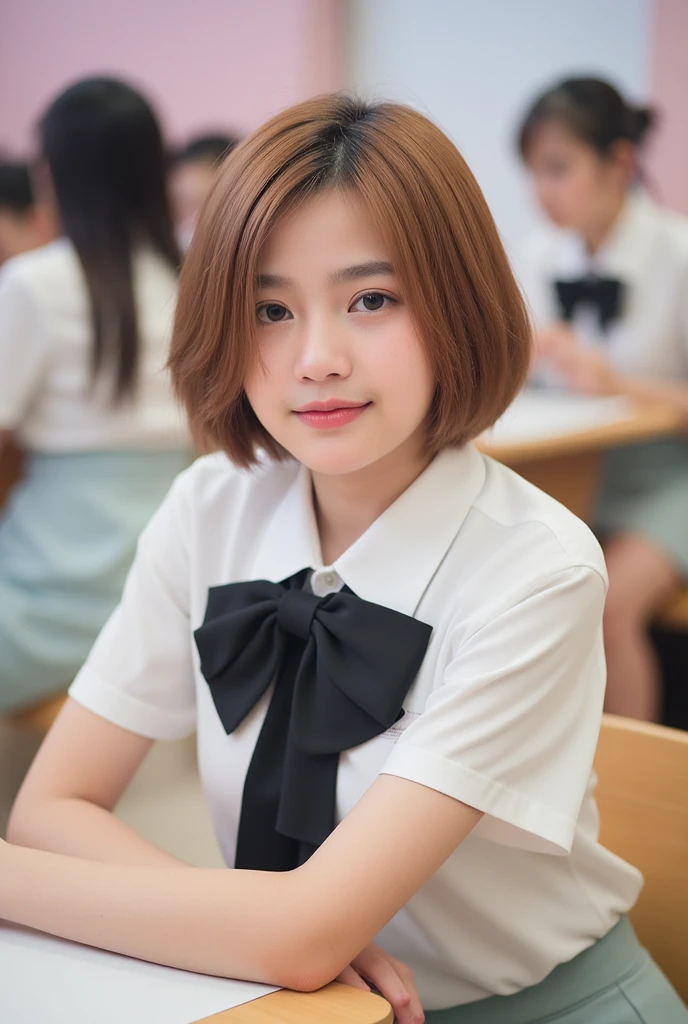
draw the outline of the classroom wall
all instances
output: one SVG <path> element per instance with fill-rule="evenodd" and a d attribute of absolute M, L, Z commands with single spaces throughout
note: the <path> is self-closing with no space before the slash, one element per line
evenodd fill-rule
<path fill-rule="evenodd" d="M 688 0 L 653 0 L 651 24 L 651 95 L 659 110 L 661 120 L 649 154 L 648 169 L 651 183 L 660 199 L 674 208 L 688 214 Z"/>
<path fill-rule="evenodd" d="M 568 74 L 592 73 L 608 77 L 638 100 L 647 99 L 649 84 L 649 48 L 650 0 L 480 0 L 353 0 L 351 14 L 350 77 L 355 88 L 368 95 L 398 99 L 420 108 L 441 124 L 462 150 L 482 186 L 509 250 L 514 253 L 535 217 L 513 145 L 514 128 L 529 99 L 551 81 Z M 688 0 L 676 0 L 687 9 Z"/>
<path fill-rule="evenodd" d="M 125 76 L 143 88 L 158 105 L 171 136 L 178 139 L 201 128 L 225 127 L 247 132 L 278 109 L 318 92 L 341 86 L 343 77 L 342 0 L 261 0 L 252 4 L 241 0 L 166 0 L 165 4 L 143 0 L 58 0 L 1 0 L 0 5 L 0 146 L 20 153 L 30 142 L 30 126 L 54 93 L 79 76 L 105 72 Z"/>

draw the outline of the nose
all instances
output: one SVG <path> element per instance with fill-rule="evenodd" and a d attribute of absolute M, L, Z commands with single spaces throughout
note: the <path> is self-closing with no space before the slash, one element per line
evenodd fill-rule
<path fill-rule="evenodd" d="M 295 374 L 299 379 L 319 382 L 331 378 L 347 378 L 352 370 L 351 354 L 346 340 L 344 327 L 335 318 L 324 315 L 316 315 L 309 318 L 299 336 L 295 367 Z"/>

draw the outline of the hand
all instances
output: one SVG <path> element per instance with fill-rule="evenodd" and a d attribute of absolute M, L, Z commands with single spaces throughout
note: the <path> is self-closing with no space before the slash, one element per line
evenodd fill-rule
<path fill-rule="evenodd" d="M 577 346 L 576 335 L 570 326 L 562 322 L 555 322 L 537 331 L 534 337 L 533 352 L 534 362 L 542 364 L 547 364 L 556 360 L 559 354 Z"/>
<path fill-rule="evenodd" d="M 595 349 L 582 347 L 577 344 L 560 349 L 551 362 L 574 390 L 593 395 L 611 395 L 623 393 L 621 378 L 612 367 L 604 353 Z"/>
<path fill-rule="evenodd" d="M 370 981 L 377 991 L 391 1004 L 398 1024 L 423 1024 L 425 1017 L 410 968 L 400 961 L 394 958 L 379 947 L 371 943 L 366 946 L 336 980 L 342 983 L 369 991 L 371 986 L 366 983 Z"/>

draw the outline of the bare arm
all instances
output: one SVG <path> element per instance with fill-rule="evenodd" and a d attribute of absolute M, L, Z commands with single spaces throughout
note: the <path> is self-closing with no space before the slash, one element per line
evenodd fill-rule
<path fill-rule="evenodd" d="M 538 360 L 557 369 L 574 389 L 585 393 L 601 395 L 626 395 L 639 401 L 665 405 L 675 410 L 680 420 L 680 426 L 688 431 L 688 383 L 649 379 L 626 374 L 614 369 L 603 352 L 580 344 L 571 328 L 565 325 L 555 324 L 539 332 L 536 338 L 535 349 Z"/>
<path fill-rule="evenodd" d="M 683 383 L 675 383 L 667 381 L 655 381 L 626 376 L 620 376 L 617 384 L 618 392 L 640 400 L 669 406 L 674 408 L 680 417 L 682 430 L 688 430 L 688 385 Z"/>
<path fill-rule="evenodd" d="M 294 871 L 278 873 L 233 870 L 160 868 L 106 864 L 0 844 L 0 916 L 28 926 L 144 959 L 199 972 L 265 982 L 304 990 L 315 989 L 335 978 L 439 867 L 481 818 L 480 812 L 426 787 L 391 776 L 381 776 L 311 860 Z"/>
<path fill-rule="evenodd" d="M 15 803 L 8 826 L 8 839 L 11 843 L 97 861 L 155 867 L 180 866 L 184 863 L 146 840 L 114 816 L 111 812 L 154 741 L 111 724 L 69 699 L 42 745 L 25 779 Z"/>

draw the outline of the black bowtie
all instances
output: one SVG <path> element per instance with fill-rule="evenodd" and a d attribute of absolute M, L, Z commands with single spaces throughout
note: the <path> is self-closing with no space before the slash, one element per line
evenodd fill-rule
<path fill-rule="evenodd" d="M 310 570 L 305 569 L 279 584 L 261 580 L 210 588 L 204 623 L 194 634 L 201 661 L 201 669 L 227 735 L 236 730 L 274 681 L 274 689 L 245 780 L 237 843 L 236 867 L 268 870 L 289 870 L 304 862 L 334 829 L 338 754 L 366 742 L 391 727 L 401 715 L 403 701 L 423 661 L 432 627 L 408 616 L 358 598 L 347 588 L 320 599 L 304 588 Z"/>
<path fill-rule="evenodd" d="M 562 318 L 567 322 L 571 321 L 578 305 L 582 303 L 594 307 L 597 311 L 600 326 L 603 331 L 620 315 L 625 289 L 624 285 L 620 280 L 590 275 L 581 279 L 569 280 L 556 280 L 554 284 Z"/>

